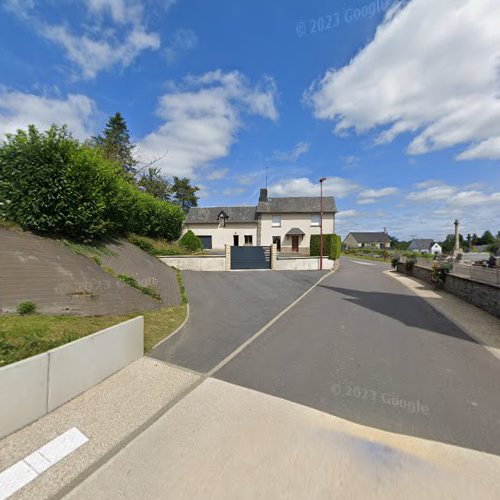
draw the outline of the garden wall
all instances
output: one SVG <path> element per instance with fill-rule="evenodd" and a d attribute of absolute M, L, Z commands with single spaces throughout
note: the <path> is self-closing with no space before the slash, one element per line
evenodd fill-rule
<path fill-rule="evenodd" d="M 310 258 L 312 257 L 290 257 L 282 258 L 278 257 L 273 268 L 275 270 L 320 270 L 320 258 L 318 257 Z M 323 257 L 323 270 L 332 270 L 335 265 L 335 261 Z"/>
<path fill-rule="evenodd" d="M 0 414 L 0 438 L 5 436 L 31 423 L 100 382 L 141 357 L 144 351 L 144 318 L 140 316 L 44 353 L 0 368 L 0 399 L 2 406 Z"/>
<path fill-rule="evenodd" d="M 208 255 L 206 256 L 178 256 L 158 257 L 161 261 L 169 266 L 174 267 L 180 270 L 203 271 L 226 271 L 226 259 L 225 255 Z"/>
<path fill-rule="evenodd" d="M 499 318 L 500 318 L 500 287 L 476 281 L 470 278 L 459 276 L 452 274 L 447 274 L 445 280 L 443 288 L 446 291 L 453 294 L 485 311 Z M 426 269 L 419 266 L 414 266 L 411 276 L 427 282 L 432 283 L 432 270 Z M 397 268 L 398 272 L 406 274 L 405 264 L 400 262 Z"/>

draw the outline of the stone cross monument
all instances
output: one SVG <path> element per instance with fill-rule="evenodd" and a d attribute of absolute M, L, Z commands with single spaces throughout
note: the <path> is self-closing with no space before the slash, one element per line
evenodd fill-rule
<path fill-rule="evenodd" d="M 458 219 L 456 219 L 454 223 L 455 227 L 455 241 L 454 256 L 456 257 L 460 252 L 459 232 L 459 224 L 460 224 Z"/>

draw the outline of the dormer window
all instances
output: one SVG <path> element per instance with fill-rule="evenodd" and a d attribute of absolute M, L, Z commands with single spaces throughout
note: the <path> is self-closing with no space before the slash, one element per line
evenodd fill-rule
<path fill-rule="evenodd" d="M 219 228 L 225 228 L 226 226 L 227 219 L 229 218 L 227 214 L 222 210 L 221 211 L 218 216 Z"/>

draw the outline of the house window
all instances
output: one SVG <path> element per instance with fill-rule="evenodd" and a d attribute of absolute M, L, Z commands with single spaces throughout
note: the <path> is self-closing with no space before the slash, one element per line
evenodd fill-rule
<path fill-rule="evenodd" d="M 320 214 L 311 214 L 311 226 L 315 227 L 319 227 L 320 225 Z"/>
<path fill-rule="evenodd" d="M 244 238 L 245 245 L 252 245 L 253 243 L 253 239 L 252 235 L 245 235 Z"/>
<path fill-rule="evenodd" d="M 281 215 L 273 215 L 272 218 L 272 227 L 281 227 Z"/>

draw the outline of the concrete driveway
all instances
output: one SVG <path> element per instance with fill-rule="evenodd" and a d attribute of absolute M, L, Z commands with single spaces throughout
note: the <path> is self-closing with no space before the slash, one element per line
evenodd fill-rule
<path fill-rule="evenodd" d="M 152 357 L 205 374 L 236 349 L 318 281 L 327 272 L 315 271 L 281 271 L 201 272 L 185 271 L 182 273 L 190 305 L 190 315 L 188 321 L 182 330 L 167 340 L 150 353 Z"/>

